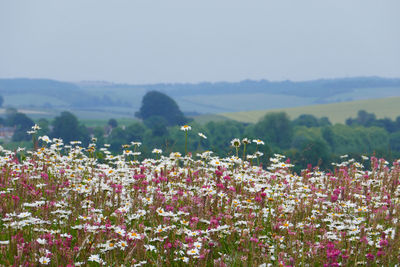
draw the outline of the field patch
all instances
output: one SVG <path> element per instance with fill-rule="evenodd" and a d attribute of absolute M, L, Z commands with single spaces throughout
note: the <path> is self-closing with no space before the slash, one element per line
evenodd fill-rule
<path fill-rule="evenodd" d="M 400 97 L 388 97 L 390 98 L 372 99 L 348 102 L 333 103 L 331 104 L 315 105 L 281 109 L 261 110 L 257 110 L 245 112 L 221 113 L 221 115 L 234 120 L 245 122 L 255 123 L 266 114 L 270 112 L 286 112 L 292 120 L 303 114 L 310 114 L 319 117 L 328 117 L 332 123 L 345 123 L 345 120 L 350 117 L 356 117 L 359 110 L 364 110 L 376 114 L 377 118 L 382 118 L 387 117 L 394 120 L 398 116 L 400 116 Z"/>

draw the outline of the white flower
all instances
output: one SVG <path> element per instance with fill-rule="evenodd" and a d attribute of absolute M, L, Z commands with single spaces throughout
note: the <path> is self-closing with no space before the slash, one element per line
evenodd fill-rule
<path fill-rule="evenodd" d="M 246 144 L 250 144 L 250 140 L 247 138 L 243 138 L 242 141 L 242 143 L 246 145 Z"/>
<path fill-rule="evenodd" d="M 241 143 L 239 139 L 237 138 L 236 138 L 231 141 L 231 145 L 235 147 L 239 147 Z"/>
<path fill-rule="evenodd" d="M 127 235 L 129 240 L 140 239 L 141 239 L 141 236 L 137 233 L 133 231 L 129 232 Z"/>
<path fill-rule="evenodd" d="M 98 254 L 92 254 L 88 259 L 88 261 L 92 261 L 100 263 L 104 262 L 103 261 Z"/>
<path fill-rule="evenodd" d="M 187 125 L 182 125 L 184 126 L 181 126 L 180 130 L 184 131 L 188 131 L 191 130 L 191 126 Z"/>
<path fill-rule="evenodd" d="M 70 144 L 73 145 L 78 145 L 83 143 L 80 141 L 70 141 Z"/>
<path fill-rule="evenodd" d="M 48 136 L 46 135 L 42 136 L 41 135 L 38 139 L 43 141 L 47 143 L 51 143 L 52 142 Z"/>
<path fill-rule="evenodd" d="M 206 139 L 208 138 L 202 133 L 200 132 L 199 131 L 198 135 L 203 138 Z"/>
<path fill-rule="evenodd" d="M 264 145 L 264 142 L 263 141 L 259 139 L 256 139 L 252 141 L 258 145 Z"/>
<path fill-rule="evenodd" d="M 199 254 L 199 250 L 196 248 L 194 248 L 187 251 L 188 256 L 189 255 L 198 255 Z"/>
<path fill-rule="evenodd" d="M 39 257 L 39 261 L 41 264 L 48 265 L 50 262 L 50 258 L 46 257 L 41 257 L 40 259 Z"/>
<path fill-rule="evenodd" d="M 138 147 L 142 145 L 142 143 L 140 142 L 132 142 L 130 143 L 134 146 L 137 146 Z"/>
<path fill-rule="evenodd" d="M 256 151 L 255 154 L 256 157 L 262 157 L 264 154 L 262 152 Z"/>
<path fill-rule="evenodd" d="M 118 246 L 123 250 L 125 250 L 125 249 L 128 245 L 126 241 L 120 240 L 122 241 L 118 242 Z"/>
<path fill-rule="evenodd" d="M 45 245 L 47 242 L 45 239 L 39 238 L 35 241 L 38 241 L 36 242 L 42 245 Z"/>
<path fill-rule="evenodd" d="M 125 236 L 126 231 L 123 229 L 119 227 L 116 227 L 115 230 L 116 233 L 123 237 Z"/>
<path fill-rule="evenodd" d="M 21 219 L 24 218 L 31 216 L 31 213 L 29 212 L 23 212 L 18 215 L 16 216 Z"/>
<path fill-rule="evenodd" d="M 161 154 L 162 152 L 162 150 L 160 149 L 156 149 L 156 148 L 152 150 L 152 153 L 157 154 Z"/>
<path fill-rule="evenodd" d="M 33 126 L 32 125 L 32 130 L 31 131 L 27 131 L 28 134 L 36 134 L 38 130 L 42 129 L 36 124 Z"/>
<path fill-rule="evenodd" d="M 202 245 L 202 243 L 197 241 L 198 242 L 194 242 L 194 244 L 193 244 L 195 248 L 200 249 L 201 249 Z"/>
<path fill-rule="evenodd" d="M 145 249 L 151 251 L 156 251 L 156 247 L 152 245 L 144 245 Z"/>
<path fill-rule="evenodd" d="M 181 153 L 177 152 L 173 152 L 170 154 L 170 158 L 180 158 L 181 157 Z"/>

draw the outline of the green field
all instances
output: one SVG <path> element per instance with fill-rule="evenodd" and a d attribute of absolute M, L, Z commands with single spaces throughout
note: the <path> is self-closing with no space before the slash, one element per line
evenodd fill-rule
<path fill-rule="evenodd" d="M 82 119 L 80 120 L 85 126 L 90 127 L 96 127 L 100 126 L 101 127 L 108 124 L 109 119 Z M 133 123 L 138 121 L 137 119 L 133 118 L 119 118 L 115 119 L 117 120 L 119 126 L 127 126 Z"/>
<path fill-rule="evenodd" d="M 334 103 L 330 104 L 316 105 L 298 107 L 281 109 L 259 110 L 243 112 L 223 113 L 221 115 L 230 119 L 245 122 L 255 123 L 266 114 L 270 112 L 280 112 L 282 111 L 287 113 L 292 120 L 303 114 L 310 114 L 319 117 L 328 117 L 332 123 L 344 123 L 347 118 L 352 117 L 356 117 L 359 110 L 364 110 L 376 114 L 377 118 L 382 118 L 387 117 L 393 119 L 400 115 L 400 97 L 390 97 L 388 98 L 370 99 L 357 101 Z"/>

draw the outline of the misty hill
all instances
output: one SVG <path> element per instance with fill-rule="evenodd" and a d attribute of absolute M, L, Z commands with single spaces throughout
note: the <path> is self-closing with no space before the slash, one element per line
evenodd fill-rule
<path fill-rule="evenodd" d="M 0 79 L 0 93 L 4 98 L 4 106 L 47 111 L 50 116 L 61 110 L 69 110 L 85 118 L 133 117 L 135 112 L 139 110 L 142 98 L 147 91 L 154 90 L 164 92 L 175 99 L 180 107 L 187 115 L 274 109 L 284 108 L 367 99 L 400 96 L 400 79 L 394 79 L 375 77 L 358 77 L 356 78 L 324 79 L 298 82 L 290 81 L 281 81 L 277 82 L 264 80 L 257 81 L 249 80 L 238 82 L 222 82 L 210 83 L 206 82 L 194 84 L 184 83 L 166 83 L 141 85 L 119 84 L 107 82 L 84 82 L 74 83 L 57 81 L 45 79 Z"/>
<path fill-rule="evenodd" d="M 11 101 L 5 101 L 5 105 L 8 105 L 16 107 L 40 107 L 47 106 L 56 108 L 60 107 L 101 106 L 106 106 L 121 105 L 121 103 L 116 103 L 114 102 L 106 96 L 98 96 L 90 94 L 80 87 L 73 83 L 44 79 L 31 79 L 20 78 L 16 79 L 0 79 L 0 94 L 4 96 L 7 100 L 12 99 Z M 29 103 L 24 103 L 24 99 L 28 96 Z M 14 98 L 20 98 L 19 101 Z M 47 102 L 43 102 L 44 99 Z"/>
<path fill-rule="evenodd" d="M 357 89 L 366 88 L 400 87 L 400 79 L 391 79 L 376 77 L 361 77 L 358 78 L 324 79 L 309 81 L 294 82 L 292 81 L 282 81 L 274 82 L 266 80 L 255 81 L 253 80 L 246 80 L 234 83 L 224 82 L 209 83 L 207 82 L 195 84 L 162 84 L 146 85 L 140 86 L 148 89 L 164 91 L 172 96 L 210 95 L 231 94 L 241 94 L 245 93 L 252 94 L 262 93 L 291 95 L 303 97 L 317 97 L 322 99 L 336 95 L 350 92 Z"/>

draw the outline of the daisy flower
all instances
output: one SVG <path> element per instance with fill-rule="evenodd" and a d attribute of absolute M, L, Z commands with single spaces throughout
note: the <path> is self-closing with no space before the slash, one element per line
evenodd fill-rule
<path fill-rule="evenodd" d="M 50 258 L 46 257 L 42 256 L 44 257 L 39 258 L 39 262 L 44 265 L 48 265 L 50 262 Z"/>
<path fill-rule="evenodd" d="M 200 132 L 199 131 L 198 135 L 203 138 L 206 139 L 208 138 L 202 133 Z"/>
<path fill-rule="evenodd" d="M 184 126 L 181 126 L 180 130 L 184 131 L 188 131 L 191 130 L 191 126 L 187 125 L 182 125 Z"/>

